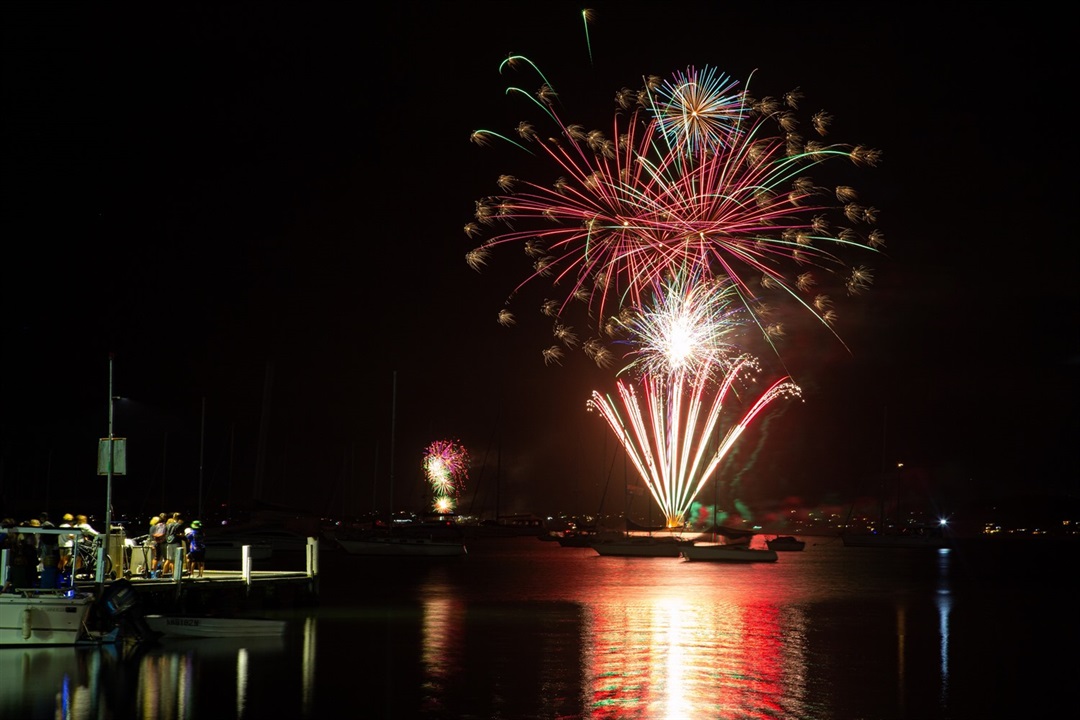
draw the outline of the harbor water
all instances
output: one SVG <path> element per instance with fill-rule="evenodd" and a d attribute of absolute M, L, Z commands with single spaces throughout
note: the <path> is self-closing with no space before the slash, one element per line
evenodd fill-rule
<path fill-rule="evenodd" d="M 526 538 L 473 539 L 461 558 L 378 558 L 322 553 L 319 607 L 274 612 L 290 622 L 284 638 L 168 640 L 126 654 L 115 648 L 0 648 L 0 718 L 80 720 L 208 720 L 341 717 L 377 719 L 666 719 L 915 720 L 1064 716 L 1076 709 L 1071 678 L 1080 627 L 1070 589 L 1076 572 L 1071 548 L 965 544 L 945 551 L 844 547 L 837 539 L 808 537 L 804 551 L 781 553 L 776 563 L 688 563 L 680 559 L 599 557 L 595 551 Z"/>

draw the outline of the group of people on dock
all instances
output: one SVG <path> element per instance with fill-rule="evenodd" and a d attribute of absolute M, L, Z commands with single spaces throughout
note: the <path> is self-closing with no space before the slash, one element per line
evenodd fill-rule
<path fill-rule="evenodd" d="M 36 517 L 18 523 L 10 517 L 0 521 L 0 549 L 8 550 L 8 570 L 2 591 L 9 591 L 14 588 L 56 588 L 62 586 L 65 573 L 70 573 L 80 564 L 75 544 L 86 537 L 100 534 L 90 524 L 87 515 L 65 514 L 59 527 L 52 522 L 47 512 L 42 512 Z M 42 533 L 37 530 L 67 529 L 71 529 L 72 533 Z"/>
<path fill-rule="evenodd" d="M 161 513 L 150 519 L 147 547 L 149 551 L 147 574 L 152 578 L 173 576 L 175 570 L 177 557 L 181 559 L 183 574 L 204 577 L 205 567 L 205 539 L 201 521 L 195 519 L 186 527 L 179 511 L 169 514 Z"/>
<path fill-rule="evenodd" d="M 36 517 L 18 522 L 10 517 L 0 520 L 0 550 L 6 550 L 7 566 L 0 569 L 4 581 L 0 586 L 0 592 L 9 592 L 21 588 L 61 588 L 70 584 L 72 575 L 84 567 L 84 558 L 93 553 L 92 549 L 82 554 L 80 547 L 94 548 L 94 540 L 102 534 L 90 524 L 88 515 L 64 513 L 60 525 L 55 525 L 46 511 Z M 167 515 L 163 513 L 152 518 L 144 546 L 145 565 L 129 568 L 130 552 L 136 544 L 131 538 L 124 541 L 124 568 L 115 572 L 115 576 L 137 574 L 152 578 L 172 576 L 179 557 L 184 575 L 205 577 L 205 536 L 201 521 L 195 520 L 186 525 L 178 511 Z M 70 528 L 71 532 L 41 532 L 41 530 L 62 530 Z"/>

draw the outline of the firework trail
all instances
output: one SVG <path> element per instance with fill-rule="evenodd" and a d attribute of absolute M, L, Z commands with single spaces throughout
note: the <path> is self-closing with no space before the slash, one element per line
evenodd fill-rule
<path fill-rule="evenodd" d="M 423 469 L 432 487 L 433 495 L 433 509 L 440 514 L 450 513 L 455 509 L 457 499 L 464 487 L 464 481 L 467 477 L 469 457 L 465 448 L 457 442 L 444 440 L 432 442 L 426 450 L 423 462 Z"/>
<path fill-rule="evenodd" d="M 746 407 L 725 414 L 731 404 L 744 404 L 750 384 L 761 368 L 756 358 L 725 342 L 726 333 L 738 326 L 730 312 L 730 284 L 706 283 L 677 278 L 660 287 L 649 310 L 629 313 L 626 323 L 637 343 L 635 362 L 626 367 L 644 369 L 637 384 L 621 378 L 616 383 L 618 399 L 594 391 L 588 403 L 588 409 L 598 411 L 615 434 L 672 529 L 683 525 L 692 503 L 747 427 L 768 405 L 779 398 L 801 396 L 800 388 L 787 377 L 779 378 Z M 724 420 L 734 414 L 736 418 L 720 436 Z M 717 447 L 711 448 L 713 438 L 721 438 Z"/>
<path fill-rule="evenodd" d="M 595 11 L 591 9 L 584 9 L 582 12 L 582 17 L 584 26 L 586 43 L 589 55 L 590 65 L 593 61 L 591 42 L 589 38 L 588 27 L 590 22 L 592 22 L 595 18 Z"/>
<path fill-rule="evenodd" d="M 526 285 L 543 280 L 563 294 L 540 307 L 562 329 L 570 328 L 570 306 L 578 300 L 586 305 L 585 322 L 599 344 L 602 326 L 625 306 L 641 307 L 650 289 L 681 269 L 698 267 L 708 274 L 727 277 L 751 321 L 771 344 L 783 333 L 782 323 L 769 320 L 772 295 L 809 312 L 828 327 L 836 320 L 829 288 L 858 294 L 873 280 L 870 268 L 845 261 L 847 250 L 876 251 L 884 245 L 882 232 L 874 228 L 878 210 L 858 202 L 858 193 L 848 185 L 826 188 L 809 175 L 826 162 L 842 159 L 863 167 L 877 164 L 881 153 L 862 146 L 823 142 L 832 118 L 822 110 L 804 124 L 815 137 L 805 138 L 797 111 L 803 96 L 800 91 L 755 100 L 738 82 L 708 67 L 677 72 L 667 81 L 651 75 L 637 92 L 624 88 L 616 94 L 617 107 L 609 134 L 564 121 L 556 111 L 557 91 L 535 64 L 519 54 L 505 60 L 499 70 L 523 68 L 534 73 L 541 87 L 534 93 L 510 86 L 508 95 L 527 99 L 543 120 L 543 129 L 526 120 L 517 125 L 517 141 L 489 130 L 476 130 L 471 138 L 481 146 L 498 139 L 551 162 L 554 177 L 545 183 L 503 174 L 498 180 L 499 193 L 479 199 L 465 233 L 482 242 L 465 257 L 474 269 L 481 270 L 496 247 L 518 244 L 531 259 L 533 270 L 511 293 L 511 298 Z M 499 322 L 513 321 L 513 314 L 504 309 Z M 611 358 L 593 354 L 598 364 Z"/>

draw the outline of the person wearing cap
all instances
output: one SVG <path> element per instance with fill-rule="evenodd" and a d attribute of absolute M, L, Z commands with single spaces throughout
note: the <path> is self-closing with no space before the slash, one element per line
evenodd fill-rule
<path fill-rule="evenodd" d="M 149 540 L 151 557 L 148 563 L 148 573 L 150 577 L 155 578 L 159 576 L 164 560 L 165 536 L 165 523 L 162 515 L 156 515 L 150 520 L 149 531 Z"/>
<path fill-rule="evenodd" d="M 183 522 L 180 512 L 174 512 L 165 522 L 165 531 L 164 560 L 162 571 L 162 576 L 172 576 L 174 569 L 174 560 L 177 550 L 181 550 L 186 544 L 183 540 L 184 533 Z M 186 560 L 180 564 L 186 566 Z"/>
<path fill-rule="evenodd" d="M 59 536 L 59 572 L 63 573 L 71 563 L 72 553 L 74 547 L 75 535 L 73 534 Z M 62 516 L 62 523 L 57 527 L 64 528 L 70 528 L 74 526 L 74 515 L 67 513 Z"/>
<path fill-rule="evenodd" d="M 186 559 L 187 573 L 192 575 L 197 569 L 199 578 L 204 577 L 205 563 L 205 545 L 202 524 L 200 520 L 193 520 L 185 530 L 185 543 L 187 551 Z"/>

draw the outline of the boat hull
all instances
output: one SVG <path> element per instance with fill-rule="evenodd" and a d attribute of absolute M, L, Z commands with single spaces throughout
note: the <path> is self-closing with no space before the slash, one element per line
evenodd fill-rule
<path fill-rule="evenodd" d="M 86 636 L 85 621 L 93 603 L 93 596 L 83 593 L 69 597 L 62 591 L 46 591 L 26 590 L 21 592 L 0 594 L 0 646 L 47 645 L 75 645 Z"/>
<path fill-rule="evenodd" d="M 847 547 L 881 547 L 904 548 L 922 548 L 937 549 L 949 547 L 950 543 L 948 538 L 938 535 L 929 535 L 879 534 L 851 535 L 846 534 L 842 536 L 843 544 Z"/>
<path fill-rule="evenodd" d="M 681 548 L 681 553 L 686 561 L 700 561 L 734 563 L 771 562 L 775 562 L 779 559 L 775 550 L 752 548 L 745 545 L 734 545 L 703 543 L 698 543 Z"/>
<path fill-rule="evenodd" d="M 775 551 L 802 551 L 805 547 L 805 541 L 800 541 L 793 537 L 786 536 L 782 536 L 765 541 L 768 549 Z"/>
<path fill-rule="evenodd" d="M 593 549 L 601 556 L 634 557 L 662 557 L 675 558 L 679 557 L 681 549 L 690 545 L 690 541 L 680 541 L 673 539 L 635 539 L 597 542 L 592 545 Z"/>
<path fill-rule="evenodd" d="M 249 556 L 251 560 L 270 560 L 273 555 L 273 548 L 270 544 L 253 541 L 238 540 L 234 541 L 228 540 L 221 541 L 207 541 L 205 545 L 205 560 L 210 563 L 219 562 L 240 562 L 243 558 L 245 546 L 249 548 Z"/>
<path fill-rule="evenodd" d="M 347 553 L 355 555 L 444 557 L 463 556 L 467 554 L 466 546 L 460 541 L 423 538 L 401 537 L 381 537 L 364 539 L 338 539 L 337 541 Z"/>
<path fill-rule="evenodd" d="M 200 617 L 153 615 L 146 615 L 144 618 L 150 629 L 163 636 L 176 637 L 220 638 L 255 637 L 279 637 L 285 633 L 286 621 L 268 619 Z"/>

